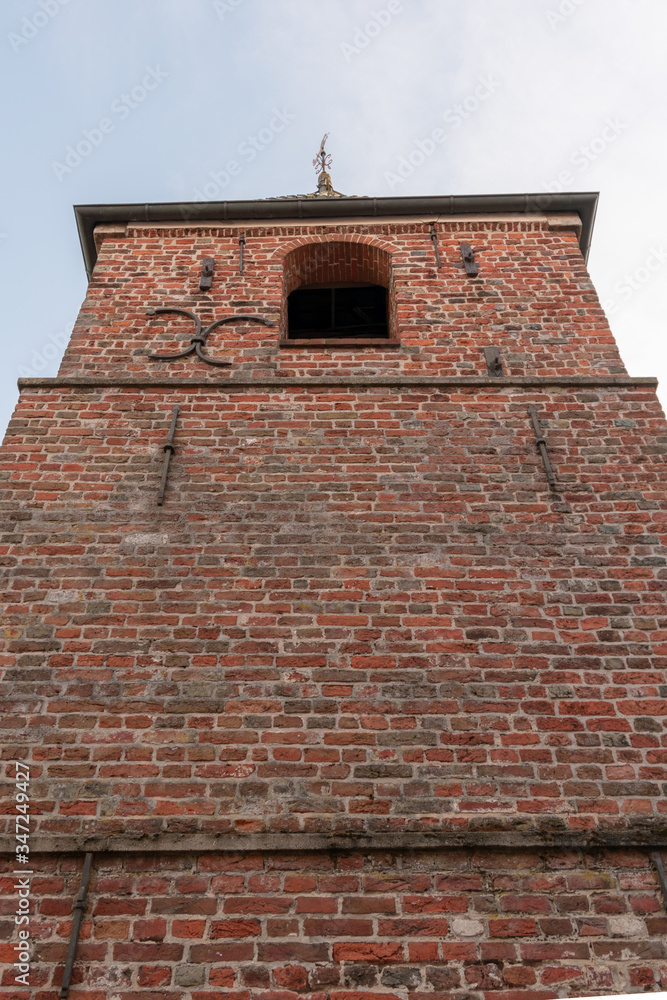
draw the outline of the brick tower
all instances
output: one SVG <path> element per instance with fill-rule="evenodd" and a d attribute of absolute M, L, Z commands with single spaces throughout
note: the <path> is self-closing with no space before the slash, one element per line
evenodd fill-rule
<path fill-rule="evenodd" d="M 26 379 L 2 452 L 4 631 L 6 939 L 4 986 L 14 997 L 136 1000 L 168 997 L 192 1000 L 416 1000 L 442 997 L 513 1000 L 658 990 L 667 986 L 662 850 L 667 848 L 667 677 L 665 425 L 653 378 L 628 378 L 585 266 L 596 204 L 595 195 L 386 198 L 343 198 L 322 182 L 316 196 L 226 203 L 89 206 L 76 210 L 90 285 L 57 379 Z M 14 788 L 30 788 L 30 840 L 14 841 Z M 28 921 L 15 925 L 13 916 L 22 870 L 30 885 Z M 29 955 L 29 980 L 17 983 L 16 954 Z"/>

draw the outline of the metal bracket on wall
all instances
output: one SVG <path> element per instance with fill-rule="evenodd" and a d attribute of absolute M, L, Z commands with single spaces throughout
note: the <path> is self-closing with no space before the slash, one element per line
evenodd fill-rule
<path fill-rule="evenodd" d="M 441 268 L 442 263 L 439 251 L 438 239 L 436 230 L 435 226 L 435 222 L 429 222 L 430 230 L 430 237 L 432 241 L 434 248 L 437 265 L 437 268 Z"/>
<path fill-rule="evenodd" d="M 211 289 L 214 271 L 214 258 L 208 257 L 204 257 L 202 263 L 202 267 L 199 286 L 200 291 L 208 291 Z"/>
<path fill-rule="evenodd" d="M 157 499 L 157 506 L 163 506 L 168 474 L 171 457 L 175 453 L 174 438 L 177 420 L 181 409 L 177 405 L 172 408 L 172 419 L 170 428 L 167 439 L 163 446 L 164 458 L 162 477 Z"/>
<path fill-rule="evenodd" d="M 663 897 L 663 904 L 666 911 L 667 909 L 667 880 L 663 863 L 661 856 L 656 852 L 651 855 L 651 857 L 656 867 L 661 888 Z"/>
<path fill-rule="evenodd" d="M 488 374 L 492 377 L 500 377 L 504 376 L 504 372 L 499 350 L 496 346 L 488 346 L 483 348 Z"/>
<path fill-rule="evenodd" d="M 186 316 L 195 323 L 195 336 L 190 339 L 190 346 L 186 350 L 172 354 L 156 354 L 148 353 L 147 357 L 153 360 L 167 361 L 184 358 L 195 352 L 202 361 L 215 366 L 230 366 L 232 362 L 210 358 L 203 353 L 207 338 L 214 329 L 222 325 L 234 323 L 240 321 L 249 321 L 272 327 L 276 324 L 256 315 L 232 315 L 215 321 L 203 330 L 200 319 L 193 312 L 178 308 L 151 308 L 146 311 L 149 316 L 172 313 Z"/>
<path fill-rule="evenodd" d="M 472 276 L 478 276 L 478 268 L 472 247 L 467 243 L 461 243 L 460 248 L 467 275 Z"/>
<path fill-rule="evenodd" d="M 534 407 L 529 407 L 528 412 L 531 419 L 536 439 L 536 444 L 540 453 L 547 477 L 550 489 L 556 491 L 557 489 L 555 476 L 550 462 L 545 439 L 542 434 L 537 413 Z"/>
<path fill-rule="evenodd" d="M 84 863 L 80 888 L 73 906 L 74 914 L 70 939 L 59 997 L 62 1000 L 66 1000 L 69 994 L 72 974 L 82 920 L 85 910 L 92 865 L 93 853 L 86 853 Z"/>
<path fill-rule="evenodd" d="M 245 232 L 242 231 L 239 237 L 239 274 L 243 274 L 244 270 L 244 250 L 246 241 Z"/>

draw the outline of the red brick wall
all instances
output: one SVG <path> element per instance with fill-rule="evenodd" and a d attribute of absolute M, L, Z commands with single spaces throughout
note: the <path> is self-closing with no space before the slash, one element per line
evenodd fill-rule
<path fill-rule="evenodd" d="M 101 389 L 27 389 L 5 447 L 8 496 L 21 510 L 5 539 L 7 560 L 6 683 L 19 711 L 7 721 L 24 735 L 42 814 L 34 821 L 48 833 L 167 829 L 177 816 L 192 830 L 406 830 L 491 825 L 496 828 L 633 829 L 666 814 L 667 734 L 664 456 L 656 446 L 663 420 L 652 389 L 501 388 L 448 390 L 335 387 L 317 390 Z M 527 412 L 529 403 L 538 406 L 563 496 L 550 495 Z M 181 406 L 165 505 L 155 506 L 172 404 Z"/>
<path fill-rule="evenodd" d="M 356 853 L 285 853 L 145 855 L 104 855 L 96 859 L 74 975 L 73 999 L 176 997 L 196 1000 L 311 997 L 315 1000 L 351 1000 L 465 996 L 473 1000 L 545 1000 L 549 998 L 667 989 L 666 920 L 651 860 L 642 852 L 549 851 L 432 851 Z M 52 1000 L 61 979 L 71 924 L 71 903 L 79 888 L 81 859 L 39 858 L 40 872 L 33 880 L 33 928 L 39 939 L 38 956 L 33 966 L 34 1000 Z M 14 957 L 6 944 L 0 954 L 9 964 Z M 2 985 L 12 987 L 8 970 Z"/>
<path fill-rule="evenodd" d="M 94 850 L 96 871 L 77 967 L 89 999 L 162 996 L 288 999 L 298 993 L 352 1000 L 361 995 L 532 998 L 656 988 L 664 974 L 664 912 L 648 854 L 666 844 L 667 680 L 665 421 L 651 384 L 627 379 L 571 230 L 544 219 L 439 223 L 441 271 L 424 222 L 247 228 L 246 273 L 238 275 L 238 228 L 131 228 L 107 238 L 59 378 L 26 384 L 2 450 L 0 552 L 5 566 L 1 656 L 5 775 L 11 782 L 16 758 L 30 764 L 37 988 L 51 998 L 66 945 L 83 850 Z M 284 259 L 299 260 L 304 239 L 356 240 L 358 259 L 390 260 L 398 349 L 302 350 L 279 348 Z M 192 308 L 207 323 L 228 313 L 257 313 L 277 324 L 220 327 L 206 348 L 235 362 L 229 370 L 196 359 L 156 363 L 145 352 L 186 347 L 194 330 L 176 318 L 148 318 L 147 307 Z M 550 492 L 527 412 L 537 407 L 559 486 Z M 156 503 L 171 412 L 180 410 L 164 506 Z M 482 347 L 499 346 L 508 380 L 487 378 Z M 463 239 L 474 245 L 481 276 L 465 277 L 458 246 Z M 197 291 L 202 258 L 217 258 L 211 295 Z M 7 797 L 0 845 L 11 852 L 14 816 Z"/>
<path fill-rule="evenodd" d="M 582 258 L 574 229 L 559 228 L 537 218 L 507 222 L 445 222 L 437 224 L 443 267 L 438 271 L 426 222 L 247 227 L 243 275 L 238 274 L 240 228 L 149 228 L 131 224 L 125 236 L 111 234 L 102 241 L 97 266 L 61 369 L 61 375 L 97 374 L 205 377 L 216 381 L 246 376 L 279 377 L 320 374 L 389 373 L 445 375 L 487 374 L 482 347 L 494 344 L 500 347 L 507 375 L 625 374 L 624 368 Z M 277 347 L 285 333 L 282 309 L 290 275 L 284 281 L 283 260 L 305 242 L 355 240 L 391 253 L 397 335 L 403 344 L 402 350 L 340 350 L 330 353 Z M 209 339 L 212 355 L 234 359 L 234 368 L 222 372 L 190 359 L 166 364 L 146 359 L 144 352 L 184 349 L 193 333 L 192 324 L 177 317 L 146 317 L 147 308 L 171 305 L 196 311 L 206 324 L 229 313 L 255 313 L 278 324 L 274 329 L 246 323 L 218 328 Z M 466 276 L 459 247 L 463 240 L 474 246 L 480 272 L 478 279 Z M 215 257 L 215 276 L 210 294 L 198 291 L 202 257 Z"/>

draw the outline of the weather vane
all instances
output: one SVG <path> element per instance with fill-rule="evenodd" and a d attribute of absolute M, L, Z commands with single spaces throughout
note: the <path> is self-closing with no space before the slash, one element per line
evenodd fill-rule
<path fill-rule="evenodd" d="M 332 156 L 326 152 L 325 145 L 330 133 L 326 133 L 321 142 L 319 151 L 316 157 L 313 161 L 313 166 L 315 167 L 318 174 L 325 171 L 332 166 Z"/>
<path fill-rule="evenodd" d="M 328 171 L 332 163 L 332 156 L 326 152 L 325 146 L 329 133 L 326 133 L 321 141 L 320 148 L 318 153 L 313 161 L 313 165 L 318 175 L 318 181 L 317 196 L 341 196 L 339 192 L 335 191 L 333 187 L 331 177 Z"/>

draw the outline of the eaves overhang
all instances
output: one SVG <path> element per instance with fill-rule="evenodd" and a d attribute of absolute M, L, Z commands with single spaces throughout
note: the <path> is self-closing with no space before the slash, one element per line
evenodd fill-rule
<path fill-rule="evenodd" d="M 500 195 L 384 197 L 306 197 L 228 201 L 182 202 L 140 204 L 82 205 L 74 207 L 87 275 L 90 279 L 97 255 L 94 237 L 95 227 L 100 224 L 155 223 L 187 223 L 253 221 L 279 222 L 285 220 L 375 219 L 431 215 L 435 216 L 576 213 L 582 222 L 579 243 L 585 261 L 588 257 L 599 194 L 594 192 L 567 193 L 512 194 Z"/>

